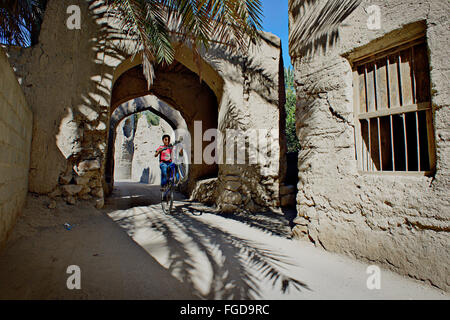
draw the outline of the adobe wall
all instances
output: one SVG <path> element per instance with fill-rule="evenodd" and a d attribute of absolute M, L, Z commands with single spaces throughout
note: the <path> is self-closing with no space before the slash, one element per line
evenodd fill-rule
<path fill-rule="evenodd" d="M 105 168 L 108 145 L 109 122 L 111 114 L 113 84 L 120 75 L 131 67 L 127 62 L 131 54 L 129 42 L 114 40 L 114 28 L 102 16 L 102 1 L 76 0 L 49 0 L 43 22 L 38 44 L 31 48 L 17 50 L 10 48 L 10 63 L 16 67 L 16 76 L 21 80 L 26 99 L 35 114 L 29 183 L 29 191 L 54 197 L 62 196 L 70 203 L 75 203 L 78 198 L 91 199 L 102 207 L 105 194 L 110 190 L 105 178 Z M 250 47 L 250 54 L 246 56 L 227 51 L 223 46 L 215 46 L 207 52 L 202 53 L 202 78 L 216 96 L 219 107 L 217 123 L 220 129 L 233 128 L 248 128 L 279 129 L 280 107 L 284 105 L 279 93 L 279 80 L 283 78 L 280 40 L 272 35 L 264 33 L 261 45 Z M 261 171 L 259 166 L 244 166 L 237 170 L 219 165 L 219 186 L 221 197 L 214 200 L 225 212 L 256 203 L 262 206 L 273 206 L 279 203 L 278 195 L 279 183 L 282 173 L 279 169 L 280 153 L 260 150 L 276 165 L 275 172 Z M 81 30 L 70 30 L 65 26 L 69 15 L 65 12 L 69 5 L 79 5 L 81 9 Z M 198 73 L 191 51 L 183 47 L 178 47 L 174 58 L 193 72 Z M 176 96 L 176 90 L 168 93 Z M 273 144 L 278 145 L 279 137 Z"/>
<path fill-rule="evenodd" d="M 0 46 L 0 248 L 5 244 L 9 233 L 13 227 L 17 218 L 20 214 L 25 203 L 28 189 L 28 173 L 30 161 L 30 151 L 33 114 L 25 99 L 25 97 L 10 65 L 4 50 Z"/>
<path fill-rule="evenodd" d="M 310 239 L 327 250 L 344 253 L 428 282 L 446 290 L 450 289 L 450 234 L 450 126 L 449 42 L 450 38 L 450 4 L 447 0 L 433 1 L 394 0 L 390 1 L 363 1 L 359 8 L 348 17 L 340 28 L 338 44 L 327 51 L 326 55 L 315 54 L 309 57 L 293 57 L 297 95 L 296 126 L 301 148 L 298 161 L 299 175 L 297 202 L 298 215 L 294 231 L 298 237 Z M 430 177 L 419 175 L 403 176 L 399 174 L 373 175 L 358 172 L 355 156 L 352 74 L 351 64 L 345 59 L 376 39 L 382 39 L 377 45 L 389 40 L 390 35 L 400 37 L 405 35 L 402 28 L 411 23 L 425 20 L 430 67 L 434 132 L 436 143 L 436 173 Z M 374 3 L 381 8 L 381 30 L 368 30 L 366 8 Z"/>

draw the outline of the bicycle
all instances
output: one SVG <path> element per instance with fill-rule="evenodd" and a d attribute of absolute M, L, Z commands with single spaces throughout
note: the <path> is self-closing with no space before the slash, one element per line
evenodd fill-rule
<path fill-rule="evenodd" d="M 178 186 L 182 183 L 186 181 L 188 176 L 188 167 L 187 156 L 185 152 L 183 152 L 183 161 L 179 163 L 178 158 L 178 150 L 176 149 L 172 151 L 176 156 L 174 158 L 174 162 L 170 163 L 167 169 L 168 181 L 161 192 L 161 203 L 162 209 L 165 214 L 170 214 L 172 210 L 173 206 L 173 198 L 174 188 Z M 182 139 L 181 139 L 173 144 L 173 148 L 181 144 Z"/>

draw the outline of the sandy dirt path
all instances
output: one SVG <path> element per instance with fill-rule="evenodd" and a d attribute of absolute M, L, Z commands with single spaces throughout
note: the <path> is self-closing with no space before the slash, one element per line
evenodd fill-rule
<path fill-rule="evenodd" d="M 213 208 L 187 201 L 178 193 L 175 203 L 175 212 L 166 216 L 159 205 L 159 187 L 124 181 L 116 183 L 112 196 L 108 198 L 103 209 L 98 210 L 86 203 L 79 203 L 74 207 L 58 201 L 57 209 L 47 209 L 49 199 L 30 195 L 24 212 L 0 256 L 0 299 L 292 299 L 449 299 L 450 295 L 420 282 L 381 269 L 381 290 L 369 290 L 366 285 L 368 265 L 348 257 L 327 252 L 307 242 L 290 239 L 289 217 L 296 212 L 269 212 L 252 215 L 220 215 Z M 66 286 L 67 275 L 66 268 L 70 265 L 80 265 L 82 290 L 68 290 Z M 74 226 L 70 231 L 62 226 L 66 221 Z"/>

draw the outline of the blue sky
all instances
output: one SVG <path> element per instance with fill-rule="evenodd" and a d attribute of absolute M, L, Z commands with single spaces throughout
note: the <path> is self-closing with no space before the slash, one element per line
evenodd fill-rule
<path fill-rule="evenodd" d="M 288 0 L 261 0 L 263 7 L 263 30 L 274 34 L 281 38 L 283 55 L 283 59 L 285 67 L 291 66 L 290 58 L 288 51 Z"/>

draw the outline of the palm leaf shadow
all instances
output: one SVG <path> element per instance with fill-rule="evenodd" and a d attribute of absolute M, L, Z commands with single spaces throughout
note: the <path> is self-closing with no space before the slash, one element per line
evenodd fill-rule
<path fill-rule="evenodd" d="M 305 283 L 289 276 L 282 272 L 283 265 L 292 265 L 288 258 L 267 248 L 262 244 L 229 233 L 219 228 L 184 214 L 163 215 L 150 206 L 151 214 L 145 209 L 147 213 L 147 220 L 145 225 L 161 233 L 167 242 L 169 259 L 170 263 L 168 269 L 173 274 L 177 274 L 179 279 L 190 286 L 195 294 L 205 299 L 259 299 L 261 289 L 259 284 L 260 276 L 271 283 L 273 287 L 278 286 L 283 294 L 289 293 L 291 289 L 299 291 L 303 289 L 311 290 Z M 213 273 L 210 288 L 208 294 L 202 294 L 197 287 L 192 276 L 198 264 L 194 257 L 189 252 L 190 247 L 182 239 L 188 237 L 206 257 Z M 132 236 L 137 226 L 132 219 L 134 216 L 115 221 Z M 199 211 L 198 207 L 193 209 L 190 204 L 185 204 L 181 207 L 190 211 Z M 258 272 L 252 272 L 246 265 L 252 265 Z M 221 259 L 217 259 L 217 251 L 222 255 Z"/>
<path fill-rule="evenodd" d="M 327 49 L 333 47 L 336 43 L 339 37 L 339 27 L 358 7 L 362 1 L 358 0 L 290 0 L 289 4 L 290 20 L 289 45 L 290 56 L 293 58 L 303 56 L 310 57 L 318 53 L 325 53 Z"/>

